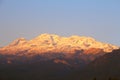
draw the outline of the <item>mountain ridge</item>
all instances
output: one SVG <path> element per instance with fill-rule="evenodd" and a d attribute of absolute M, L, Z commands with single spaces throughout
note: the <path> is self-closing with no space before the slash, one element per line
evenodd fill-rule
<path fill-rule="evenodd" d="M 18 48 L 22 49 L 27 48 L 25 49 L 37 48 L 34 50 L 39 51 L 41 48 L 41 53 L 44 53 L 45 49 L 47 51 L 45 52 L 54 51 L 58 50 L 58 52 L 69 52 L 70 54 L 70 51 L 67 51 L 68 49 L 71 50 L 72 53 L 74 53 L 74 50 L 88 49 L 93 48 L 98 48 L 102 49 L 106 52 L 110 52 L 114 49 L 118 49 L 118 47 L 110 44 L 99 42 L 94 39 L 95 38 L 87 37 L 82 36 L 84 37 L 82 37 L 74 35 L 74 36 L 67 37 L 63 37 L 53 34 L 49 34 L 45 33 L 47 34 L 42 34 L 39 36 L 31 40 L 26 40 L 25 38 L 21 38 L 17 39 L 7 46 L 3 47 L 4 48 L 0 48 L 0 50 L 3 49 L 13 48 L 17 49 L 15 48 L 19 49 Z"/>
<path fill-rule="evenodd" d="M 77 36 L 63 37 L 53 34 L 41 34 L 41 35 L 35 38 L 30 40 L 26 40 L 25 38 L 21 38 L 17 39 L 11 43 L 9 45 L 2 48 L 0 48 L 0 55 L 3 62 L 1 63 L 11 63 L 16 62 L 14 63 L 21 62 L 33 62 L 47 60 L 52 60 L 57 63 L 70 64 L 72 65 L 77 64 L 84 65 L 82 64 L 87 64 L 92 61 L 98 57 L 108 53 L 108 52 L 112 52 L 113 50 L 118 49 L 118 47 L 113 45 L 104 43 L 97 41 L 93 38 L 89 37 L 83 37 Z"/>

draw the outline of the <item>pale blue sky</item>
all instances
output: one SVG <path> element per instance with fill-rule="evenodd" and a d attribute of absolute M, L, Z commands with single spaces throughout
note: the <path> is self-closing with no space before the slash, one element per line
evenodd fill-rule
<path fill-rule="evenodd" d="M 117 45 L 120 45 L 120 0 L 0 0 L 0 46 L 2 46 L 6 45 L 15 39 L 21 37 L 23 37 L 27 39 L 31 39 L 43 33 L 48 33 L 57 34 L 63 36 L 77 35 L 82 36 L 89 36 L 93 37 L 99 41 L 110 43 Z"/>

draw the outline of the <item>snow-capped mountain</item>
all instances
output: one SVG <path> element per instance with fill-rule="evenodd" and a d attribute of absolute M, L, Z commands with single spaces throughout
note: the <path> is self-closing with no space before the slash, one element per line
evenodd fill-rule
<path fill-rule="evenodd" d="M 68 60 L 68 59 L 72 59 L 73 64 L 74 62 L 74 61 L 83 62 L 82 63 L 91 61 L 95 59 L 95 58 L 108 52 L 110 52 L 115 49 L 118 49 L 118 47 L 110 44 L 104 43 L 97 41 L 94 39 L 90 37 L 78 36 L 74 35 L 74 36 L 67 37 L 63 37 L 53 34 L 41 34 L 41 35 L 31 40 L 27 40 L 23 38 L 21 38 L 17 39 L 7 46 L 0 48 L 0 55 L 6 55 L 7 57 L 7 61 L 10 62 L 14 59 L 12 59 L 13 57 L 9 59 L 8 60 L 9 56 L 10 55 L 14 56 L 15 59 L 18 57 L 22 57 L 21 59 L 23 60 L 23 57 L 27 57 L 27 59 L 35 56 L 35 61 L 37 56 L 37 59 L 42 60 L 46 60 L 51 59 L 49 60 L 56 59 L 53 61 L 57 63 L 59 62 L 68 64 L 72 62 Z M 40 58 L 38 58 L 39 55 Z"/>
<path fill-rule="evenodd" d="M 17 52 L 18 51 L 24 50 L 28 50 L 30 52 L 35 52 L 33 51 L 41 53 L 50 52 L 60 52 L 67 53 L 65 52 L 70 53 L 74 53 L 75 50 L 86 50 L 92 48 L 97 48 L 101 49 L 105 52 L 110 52 L 114 49 L 117 49 L 118 47 L 113 45 L 100 42 L 99 42 L 94 39 L 90 37 L 86 37 L 82 36 L 83 37 L 77 36 L 65 37 L 57 36 L 59 35 L 49 34 L 41 34 L 41 35 L 31 40 L 27 40 L 23 38 L 21 38 L 17 39 L 7 46 L 2 48 L 0 48 L 0 52 L 2 50 L 9 51 L 7 52 L 12 51 L 13 51 L 13 54 Z"/>

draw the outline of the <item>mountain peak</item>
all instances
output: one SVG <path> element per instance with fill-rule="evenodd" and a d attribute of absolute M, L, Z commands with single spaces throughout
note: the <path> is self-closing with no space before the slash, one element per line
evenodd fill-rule
<path fill-rule="evenodd" d="M 27 42 L 28 41 L 24 38 L 19 38 L 15 40 L 10 44 L 8 45 L 10 46 L 16 46 Z"/>
<path fill-rule="evenodd" d="M 55 34 L 43 33 L 45 34 L 41 34 L 36 38 L 43 38 L 53 36 L 59 36 Z"/>

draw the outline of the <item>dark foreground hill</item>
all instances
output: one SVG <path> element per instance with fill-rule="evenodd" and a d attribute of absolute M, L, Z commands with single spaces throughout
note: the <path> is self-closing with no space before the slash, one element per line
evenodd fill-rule
<path fill-rule="evenodd" d="M 63 78 L 63 76 L 69 73 L 72 69 L 73 68 L 71 68 L 66 65 L 60 63 L 58 64 L 54 63 L 51 61 L 44 61 L 40 63 L 24 64 L 4 64 L 0 65 L 0 80 L 54 80 L 58 79 L 56 80 L 62 80 L 59 78 Z"/>
<path fill-rule="evenodd" d="M 83 68 L 80 67 L 76 69 L 75 68 L 68 65 L 67 65 L 60 63 L 55 64 L 52 60 L 50 61 L 44 61 L 40 63 L 39 62 L 28 64 L 1 64 L 0 67 L 0 80 L 120 80 L 120 48 L 119 50 L 115 50 L 112 52 L 104 55 L 96 59 L 85 67 Z"/>
<path fill-rule="evenodd" d="M 115 50 L 112 52 L 104 55 L 96 59 L 88 65 L 82 70 L 73 71 L 67 78 L 70 80 L 120 80 L 120 48 L 119 50 Z"/>

